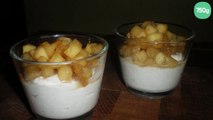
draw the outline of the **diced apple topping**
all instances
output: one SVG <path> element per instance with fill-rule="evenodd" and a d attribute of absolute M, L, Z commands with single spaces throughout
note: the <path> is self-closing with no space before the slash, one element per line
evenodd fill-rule
<path fill-rule="evenodd" d="M 23 53 L 26 53 L 32 50 L 36 49 L 36 46 L 35 46 L 31 44 L 26 44 L 28 45 L 24 45 L 23 48 Z"/>
<path fill-rule="evenodd" d="M 72 78 L 73 70 L 72 72 L 71 66 L 65 65 L 67 66 L 62 66 L 58 68 L 58 76 L 60 80 L 65 81 L 70 81 Z"/>
<path fill-rule="evenodd" d="M 184 50 L 184 46 L 185 46 L 184 42 L 183 42 L 185 38 L 181 36 L 175 34 L 170 31 L 167 24 L 160 23 L 156 23 L 152 21 L 146 21 L 144 22 L 133 26 L 127 34 L 127 39 L 121 47 L 119 52 L 122 57 L 131 57 L 132 61 L 136 64 L 142 66 L 149 66 L 170 67 L 174 67 L 178 65 L 178 61 L 171 57 L 173 55 L 171 54 L 182 53 Z"/>
<path fill-rule="evenodd" d="M 91 79 L 92 73 L 92 69 L 98 65 L 99 58 L 94 59 L 90 60 L 80 60 L 93 55 L 97 54 L 103 49 L 103 45 L 98 43 L 90 43 L 92 42 L 87 43 L 83 49 L 83 47 L 82 43 L 77 39 L 73 39 L 66 37 L 59 37 L 52 43 L 50 43 L 46 41 L 42 43 L 37 46 L 31 44 L 27 44 L 23 46 L 22 58 L 29 61 L 50 63 L 53 62 L 64 62 L 72 60 L 79 60 L 73 63 L 66 65 L 60 65 L 60 63 L 57 64 L 59 65 L 38 65 L 24 64 L 24 76 L 25 80 L 29 81 L 41 76 L 45 78 L 52 76 L 56 74 L 57 74 L 58 78 L 63 82 L 68 82 L 72 80 L 72 79 L 79 80 L 79 82 L 82 86 L 86 86 L 89 82 L 90 77 Z"/>

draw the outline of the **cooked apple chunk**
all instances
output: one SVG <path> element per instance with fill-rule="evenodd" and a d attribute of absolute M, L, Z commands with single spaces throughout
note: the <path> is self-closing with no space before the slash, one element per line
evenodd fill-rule
<path fill-rule="evenodd" d="M 43 48 L 45 47 L 39 46 L 38 46 L 35 51 L 34 55 L 33 56 L 35 60 L 37 60 L 41 57 L 45 57 L 47 60 L 49 58 L 47 53 L 45 49 Z"/>
<path fill-rule="evenodd" d="M 66 82 L 71 80 L 72 78 L 73 72 L 71 67 L 67 65 L 63 66 L 62 66 L 58 68 L 58 76 L 61 81 Z"/>
<path fill-rule="evenodd" d="M 46 51 L 47 54 L 49 58 L 52 56 L 55 51 L 55 48 L 52 46 L 50 46 L 52 45 L 47 42 L 43 42 L 41 45 L 42 47 L 43 45 L 43 47 Z"/>
<path fill-rule="evenodd" d="M 55 74 L 55 70 L 54 69 L 52 66 L 40 66 L 42 76 L 45 78 L 49 77 Z"/>
<path fill-rule="evenodd" d="M 123 44 L 120 48 L 119 53 L 121 57 L 130 57 L 135 64 L 144 66 L 148 66 L 169 67 L 173 67 L 178 65 L 178 61 L 172 58 L 172 55 L 178 53 L 183 53 L 184 51 L 185 44 L 184 43 L 185 38 L 183 36 L 177 35 L 169 30 L 170 29 L 168 25 L 163 23 L 156 23 L 152 21 L 146 21 L 142 23 L 134 25 L 129 31 L 127 34 L 127 37 Z"/>
<path fill-rule="evenodd" d="M 68 56 L 69 58 L 74 59 L 77 54 L 82 50 L 82 45 L 77 39 L 73 39 L 75 40 L 71 41 L 69 46 L 64 52 L 64 54 Z"/>
<path fill-rule="evenodd" d="M 23 46 L 23 53 L 26 53 L 31 51 L 32 50 L 36 49 L 36 46 L 35 46 L 31 44 L 27 44 Z"/>
<path fill-rule="evenodd" d="M 64 62 L 65 60 L 60 54 L 56 53 L 54 53 L 50 59 L 49 62 Z"/>
<path fill-rule="evenodd" d="M 24 78 L 27 80 L 32 80 L 38 77 L 41 77 L 46 78 L 55 75 L 57 75 L 59 79 L 63 82 L 68 82 L 72 80 L 73 79 L 77 80 L 82 86 L 86 86 L 89 82 L 90 77 L 91 79 L 92 73 L 92 69 L 98 65 L 98 62 L 99 58 L 93 59 L 95 60 L 91 60 L 83 59 L 99 52 L 103 49 L 103 44 L 91 43 L 89 42 L 84 48 L 80 40 L 68 38 L 69 37 L 58 37 L 54 42 L 50 43 L 46 41 L 36 46 L 29 44 L 23 46 L 23 51 L 22 58 L 28 60 L 34 61 L 37 62 L 41 62 L 41 65 L 35 65 L 23 64 L 24 68 Z M 59 63 L 54 63 L 57 62 L 65 62 L 67 61 L 71 61 L 69 65 L 62 65 Z"/>
<path fill-rule="evenodd" d="M 90 54 L 93 55 L 93 54 L 97 54 L 99 52 L 101 52 L 99 51 L 103 49 L 103 45 L 102 44 L 92 43 L 88 43 L 86 46 L 85 50 Z"/>
<path fill-rule="evenodd" d="M 34 79 L 40 76 L 41 76 L 41 72 L 38 66 L 36 65 L 26 65 L 26 67 L 24 69 L 24 76 L 25 80 L 29 81 Z"/>

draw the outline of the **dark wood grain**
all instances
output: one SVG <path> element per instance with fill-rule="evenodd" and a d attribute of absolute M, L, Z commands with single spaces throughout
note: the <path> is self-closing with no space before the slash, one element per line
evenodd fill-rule
<path fill-rule="evenodd" d="M 128 92 L 124 84 L 123 84 L 119 69 L 119 65 L 116 58 L 115 48 L 113 48 L 113 42 L 110 43 L 111 47 L 108 56 L 99 99 L 97 104 L 91 117 L 91 120 L 213 120 L 213 71 L 212 64 L 204 63 L 202 61 L 206 62 L 208 61 L 212 63 L 213 50 L 208 50 L 196 49 L 192 50 L 191 56 L 189 58 L 188 63 L 183 73 L 181 80 L 181 82 L 174 92 L 174 93 L 169 96 L 162 99 L 154 100 L 147 99 L 140 97 L 134 95 Z M 6 53 L 5 56 L 0 57 L 1 62 L 0 85 L 0 120 L 29 120 L 33 118 L 27 102 L 12 63 L 9 57 Z M 200 59 L 198 63 L 198 58 Z"/>

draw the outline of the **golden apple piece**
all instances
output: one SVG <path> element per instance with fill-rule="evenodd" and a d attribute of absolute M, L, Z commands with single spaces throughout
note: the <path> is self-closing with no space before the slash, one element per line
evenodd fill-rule
<path fill-rule="evenodd" d="M 69 58 L 74 59 L 78 53 L 82 50 L 82 45 L 77 39 L 73 39 L 75 40 L 71 41 L 69 46 L 64 52 L 64 54 L 68 56 Z"/>
<path fill-rule="evenodd" d="M 39 62 L 47 62 L 48 60 L 46 57 L 42 56 L 41 56 L 36 60 Z"/>
<path fill-rule="evenodd" d="M 90 77 L 92 77 L 92 70 L 86 67 L 83 67 L 80 72 L 82 74 L 79 74 L 78 78 L 79 78 L 81 85 L 84 87 L 88 85 Z"/>
<path fill-rule="evenodd" d="M 156 27 L 152 25 L 147 25 L 145 28 L 145 33 L 149 35 L 150 34 L 156 33 L 157 31 Z"/>
<path fill-rule="evenodd" d="M 49 58 L 47 53 L 44 47 L 40 46 L 39 45 L 35 51 L 34 56 L 33 54 L 34 59 L 38 60 L 40 57 L 44 57 L 48 59 Z"/>
<path fill-rule="evenodd" d="M 79 64 L 73 64 L 72 67 L 74 75 L 77 80 L 79 80 L 80 84 L 84 87 L 85 86 L 89 83 L 89 80 L 92 75 L 92 71 L 89 67 L 83 66 Z"/>
<path fill-rule="evenodd" d="M 43 46 L 47 53 L 49 58 L 52 56 L 55 51 L 55 49 L 52 45 L 47 42 L 44 42 L 40 45 Z"/>
<path fill-rule="evenodd" d="M 64 62 L 66 60 L 60 55 L 62 54 L 54 53 L 50 59 L 49 58 L 49 62 Z"/>
<path fill-rule="evenodd" d="M 40 66 L 42 76 L 45 78 L 49 77 L 55 74 L 55 70 L 54 69 L 52 66 Z"/>
<path fill-rule="evenodd" d="M 147 58 L 147 55 L 145 51 L 143 50 L 141 51 L 139 51 L 133 54 L 132 57 L 133 62 L 138 65 L 142 65 L 140 66 L 144 65 L 145 62 Z"/>
<path fill-rule="evenodd" d="M 166 64 L 166 55 L 164 53 L 160 52 L 156 55 L 155 59 L 155 63 L 161 66 Z"/>
<path fill-rule="evenodd" d="M 136 25 L 131 29 L 129 35 L 130 33 L 130 38 L 139 38 L 147 36 L 146 35 L 145 30 L 137 25 Z"/>
<path fill-rule="evenodd" d="M 26 52 L 28 53 L 24 53 L 23 52 L 22 59 L 27 60 L 33 61 L 33 59 L 31 55 L 29 54 L 31 53 Z"/>
<path fill-rule="evenodd" d="M 93 55 L 98 53 L 99 52 L 103 49 L 103 45 L 102 44 L 92 43 L 88 43 L 86 46 L 85 50 L 90 54 Z"/>
<path fill-rule="evenodd" d="M 32 50 L 36 49 L 36 46 L 35 46 L 31 44 L 27 44 L 23 46 L 23 53 L 26 53 L 31 51 Z"/>
<path fill-rule="evenodd" d="M 81 59 L 85 58 L 89 56 L 88 52 L 85 50 L 81 50 L 77 56 L 75 57 L 76 61 L 77 59 Z M 80 64 L 83 66 L 87 65 L 87 60 L 82 60 L 77 63 Z"/>
<path fill-rule="evenodd" d="M 70 44 L 71 40 L 72 42 L 71 38 L 66 37 L 62 36 L 62 37 L 57 38 L 57 41 L 61 41 L 62 46 L 63 45 L 67 45 Z"/>
<path fill-rule="evenodd" d="M 80 51 L 75 58 L 76 59 L 80 59 L 85 58 L 89 56 L 89 53 L 85 50 L 84 49 Z"/>
<path fill-rule="evenodd" d="M 29 81 L 34 79 L 40 76 L 41 76 L 41 71 L 39 67 L 35 65 L 27 65 L 24 69 L 24 77 L 26 81 Z"/>
<path fill-rule="evenodd" d="M 148 57 L 153 58 L 160 52 L 159 49 L 152 47 L 150 47 L 146 49 L 146 54 L 147 52 Z"/>
<path fill-rule="evenodd" d="M 161 33 L 152 33 L 154 34 L 149 34 L 146 38 L 148 41 L 153 42 L 159 42 L 163 40 L 163 34 Z"/>
<path fill-rule="evenodd" d="M 158 31 L 158 32 L 162 33 L 166 33 L 166 32 L 168 28 L 169 27 L 165 24 L 157 23 L 156 27 Z"/>
<path fill-rule="evenodd" d="M 68 82 L 68 81 L 72 80 L 73 72 L 72 68 L 70 66 L 66 65 L 64 66 L 59 67 L 57 73 L 60 80 L 64 82 Z"/>

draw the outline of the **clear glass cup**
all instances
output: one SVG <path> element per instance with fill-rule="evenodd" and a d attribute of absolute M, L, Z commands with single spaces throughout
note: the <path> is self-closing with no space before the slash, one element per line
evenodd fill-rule
<path fill-rule="evenodd" d="M 38 119 L 74 119 L 85 118 L 91 115 L 93 109 L 97 103 L 99 96 L 105 64 L 108 49 L 108 45 L 107 41 L 97 36 L 92 35 L 76 34 L 55 34 L 52 35 L 35 36 L 21 41 L 12 46 L 10 50 L 10 54 L 13 59 L 15 67 L 19 76 L 29 102 L 32 111 Z M 63 36 L 73 39 L 78 39 L 83 45 L 84 48 L 87 43 L 99 43 L 103 45 L 103 47 L 98 53 L 85 58 L 80 58 L 76 60 L 72 60 L 63 62 L 38 62 L 22 59 L 22 49 L 23 45 L 30 44 L 37 45 L 47 40 L 50 43 L 54 42 L 58 38 Z M 72 80 L 68 81 L 59 80 L 59 72 L 62 67 L 72 69 L 72 73 L 68 71 L 61 71 L 61 74 L 72 74 Z M 46 76 L 48 73 L 52 73 L 52 75 Z M 89 79 L 83 79 L 87 77 Z"/>
<path fill-rule="evenodd" d="M 158 99 L 167 96 L 173 92 L 180 81 L 190 50 L 192 45 L 192 41 L 195 36 L 194 32 L 187 27 L 175 24 L 170 23 L 154 22 L 157 23 L 168 24 L 168 30 L 173 33 L 179 36 L 183 36 L 184 38 L 181 37 L 182 40 L 178 41 L 173 40 L 169 41 L 149 41 L 145 39 L 141 41 L 141 38 L 135 38 L 127 37 L 127 34 L 133 26 L 138 25 L 140 26 L 143 23 L 137 22 L 122 24 L 115 28 L 115 32 L 119 39 L 119 43 L 118 47 L 120 63 L 122 75 L 124 82 L 131 93 L 147 98 L 154 99 Z M 131 41 L 140 41 L 137 43 L 131 43 Z M 125 49 L 125 53 L 124 51 L 121 55 L 121 49 Z M 132 44 L 131 46 L 127 46 L 127 41 L 128 40 L 128 44 Z M 156 55 L 152 56 L 155 51 Z"/>

